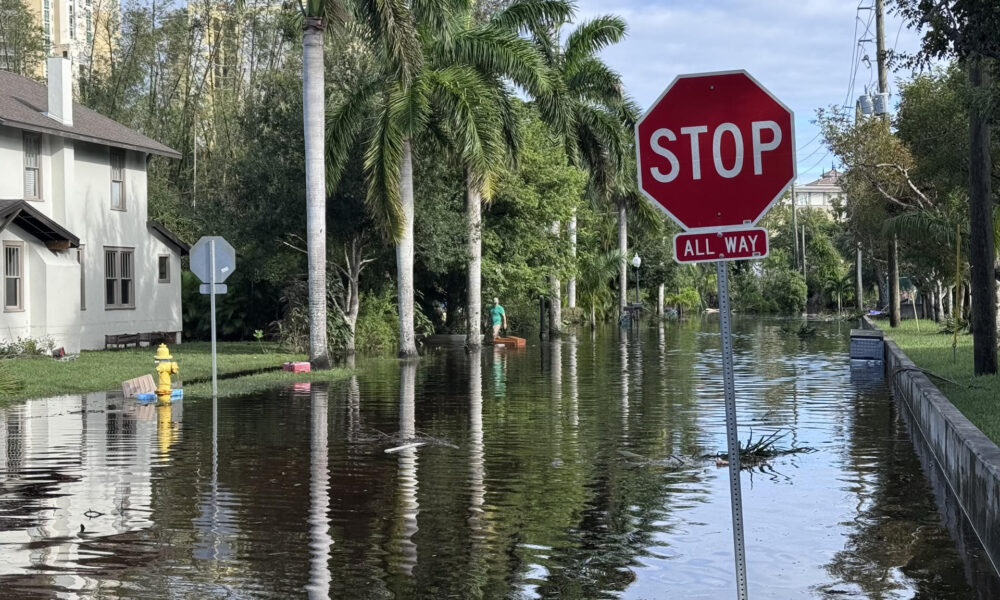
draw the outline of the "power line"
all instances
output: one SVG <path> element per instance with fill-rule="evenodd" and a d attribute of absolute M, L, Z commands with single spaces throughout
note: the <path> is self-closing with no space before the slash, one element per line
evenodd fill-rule
<path fill-rule="evenodd" d="M 801 146 L 797 148 L 797 152 L 802 150 L 808 146 L 814 141 L 818 138 L 821 133 L 821 131 L 817 131 L 817 133 L 810 140 L 806 142 Z"/>
<path fill-rule="evenodd" d="M 809 154 L 801 158 L 798 158 L 796 162 L 801 163 L 809 159 L 813 156 L 820 150 L 824 149 L 824 145 L 819 145 Z"/>
<path fill-rule="evenodd" d="M 804 172 L 808 172 L 811 171 L 817 167 L 825 160 L 830 156 L 830 151 L 828 150 L 819 160 L 808 169 Z"/>

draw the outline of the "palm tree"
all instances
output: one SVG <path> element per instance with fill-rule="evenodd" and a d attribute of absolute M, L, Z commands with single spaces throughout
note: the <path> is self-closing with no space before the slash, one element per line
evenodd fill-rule
<path fill-rule="evenodd" d="M 618 267 L 622 260 L 620 253 L 616 249 L 612 251 L 586 256 L 581 261 L 580 277 L 578 282 L 580 299 L 589 307 L 591 327 L 595 327 L 597 306 L 605 306 L 611 302 L 609 283 L 613 280 L 618 271 Z"/>
<path fill-rule="evenodd" d="M 851 290 L 853 286 L 853 280 L 850 273 L 838 268 L 836 273 L 830 275 L 824 282 L 824 291 L 828 293 L 835 298 L 837 305 L 837 313 L 839 317 L 842 313 L 842 300 Z"/>
<path fill-rule="evenodd" d="M 371 39 L 382 42 L 392 63 L 404 80 L 419 49 L 405 0 L 387 0 L 379 6 L 366 2 L 345 0 L 305 0 L 300 6 L 303 19 L 303 121 L 305 146 L 308 275 L 310 334 L 310 361 L 315 368 L 329 368 L 327 328 L 326 242 L 326 182 L 324 145 L 325 105 L 323 37 L 329 20 L 342 18 L 351 10 L 364 31 Z"/>
<path fill-rule="evenodd" d="M 509 81 L 534 95 L 546 93 L 550 86 L 548 72 L 538 50 L 518 34 L 553 25 L 572 16 L 572 6 L 564 0 L 517 0 L 484 23 L 476 23 L 473 17 L 474 4 L 470 3 L 464 16 L 459 19 L 463 29 L 451 39 L 438 40 L 430 47 L 431 69 L 462 69 L 464 82 L 461 87 L 438 96 L 438 131 L 443 133 L 466 173 L 467 283 L 466 319 L 467 323 L 466 347 L 477 348 L 481 345 L 480 326 L 482 310 L 481 277 L 482 251 L 482 202 L 490 199 L 495 178 L 504 164 L 515 159 L 519 141 L 516 118 L 511 103 L 512 91 L 504 81 Z"/>
<path fill-rule="evenodd" d="M 481 198 L 489 197 L 496 172 L 510 148 L 516 147 L 516 131 L 506 79 L 516 82 L 535 93 L 547 89 L 542 60 L 517 32 L 544 17 L 548 10 L 557 16 L 560 3 L 549 0 L 520 0 L 485 24 L 473 25 L 469 4 L 455 5 L 449 0 L 439 0 L 414 7 L 413 18 L 422 50 L 419 67 L 405 80 L 398 71 L 381 71 L 356 86 L 353 93 L 332 113 L 327 124 L 331 133 L 328 160 L 330 164 L 329 186 L 335 186 L 359 134 L 364 131 L 367 208 L 396 245 L 400 357 L 415 356 L 413 261 L 414 257 L 413 231 L 414 209 L 412 155 L 412 139 L 434 121 L 434 131 L 445 138 L 466 171 L 470 261 L 470 313 L 480 307 Z M 479 316 L 469 315 L 470 338 L 478 345 Z"/>
<path fill-rule="evenodd" d="M 626 35 L 626 24 L 620 17 L 602 16 L 580 24 L 562 43 L 559 25 L 534 32 L 534 37 L 555 77 L 552 91 L 536 98 L 541 115 L 562 139 L 571 163 L 587 169 L 590 176 L 591 194 L 606 203 L 612 199 L 629 150 L 628 142 L 637 111 L 635 106 L 624 94 L 620 75 L 608 67 L 597 55 L 603 48 L 621 41 Z M 627 252 L 627 233 L 625 205 L 619 201 L 619 250 L 622 254 L 621 269 L 625 269 L 624 257 Z M 558 281 L 553 278 L 553 308 L 560 303 Z M 626 284 L 621 283 L 621 298 Z M 576 286 L 571 278 L 570 287 Z"/>

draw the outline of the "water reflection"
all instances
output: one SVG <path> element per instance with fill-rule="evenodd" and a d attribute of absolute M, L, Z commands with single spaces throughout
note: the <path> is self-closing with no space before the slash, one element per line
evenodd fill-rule
<path fill-rule="evenodd" d="M 576 335 L 569 330 L 561 343 L 544 342 L 530 351 L 439 352 L 414 363 L 361 360 L 355 377 L 328 386 L 305 384 L 220 402 L 216 421 L 210 399 L 189 399 L 169 415 L 99 396 L 55 399 L 0 409 L 0 597 L 212 598 L 234 595 L 257 598 L 325 597 L 340 598 L 729 598 L 733 583 L 726 471 L 699 457 L 725 446 L 716 320 L 707 320 Z M 789 431 L 816 453 L 777 459 L 770 467 L 781 477 L 744 474 L 750 582 L 757 596 L 781 600 L 821 597 L 975 599 L 913 451 L 882 383 L 852 371 L 846 360 L 847 341 L 829 324 L 811 341 L 782 335 L 779 323 L 743 320 L 735 328 L 740 421 L 755 432 Z M 385 453 L 417 437 L 428 445 Z"/>
<path fill-rule="evenodd" d="M 329 597 L 331 577 L 329 566 L 330 548 L 333 543 L 330 534 L 330 521 L 328 513 L 330 502 L 329 485 L 330 475 L 328 466 L 329 452 L 328 444 L 329 440 L 328 392 L 324 384 L 312 383 L 310 392 L 311 410 L 310 479 L 310 505 L 309 516 L 311 557 L 309 582 L 307 589 L 309 597 L 320 599 Z"/>
<path fill-rule="evenodd" d="M 418 530 L 417 517 L 419 513 L 417 466 L 417 456 L 418 448 L 411 446 L 398 451 L 398 487 L 399 507 L 396 514 L 397 521 L 394 528 L 396 532 L 394 568 L 403 573 L 411 575 L 417 563 L 417 547 L 413 539 Z M 401 361 L 399 380 L 399 442 L 409 444 L 416 437 L 416 424 L 415 393 L 417 369 L 417 361 Z"/>
<path fill-rule="evenodd" d="M 168 458 L 171 445 L 179 436 L 179 423 L 173 422 L 169 406 L 164 412 L 151 405 L 141 406 L 104 392 L 78 397 L 57 398 L 0 409 L 0 563 L 1 588 L 26 593 L 35 588 L 82 592 L 96 589 L 97 580 L 86 575 L 93 562 L 105 560 L 100 539 L 152 527 L 150 470 L 155 463 Z"/>

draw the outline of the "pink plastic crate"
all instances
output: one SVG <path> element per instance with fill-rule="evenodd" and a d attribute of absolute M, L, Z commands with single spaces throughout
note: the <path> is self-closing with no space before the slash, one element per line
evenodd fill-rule
<path fill-rule="evenodd" d="M 284 362 L 283 365 L 283 370 L 295 373 L 304 372 L 310 372 L 311 370 L 309 362 Z"/>

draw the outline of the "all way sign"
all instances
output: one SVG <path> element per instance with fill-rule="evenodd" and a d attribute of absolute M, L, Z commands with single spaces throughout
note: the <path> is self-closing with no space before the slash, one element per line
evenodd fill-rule
<path fill-rule="evenodd" d="M 674 251 L 675 260 L 680 263 L 691 263 L 741 260 L 767 257 L 769 249 L 767 231 L 761 228 L 746 229 L 711 232 L 683 232 L 674 236 Z"/>

